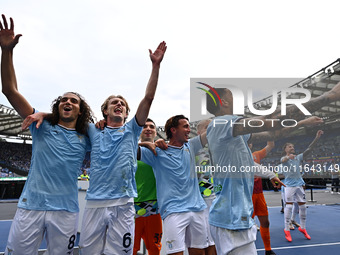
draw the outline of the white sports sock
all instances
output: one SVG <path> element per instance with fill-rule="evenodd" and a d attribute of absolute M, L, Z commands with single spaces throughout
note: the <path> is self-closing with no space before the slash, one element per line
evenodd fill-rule
<path fill-rule="evenodd" d="M 306 204 L 301 204 L 303 205 L 299 205 L 299 209 L 300 223 L 302 229 L 305 229 L 306 227 L 306 214 L 307 216 Z"/>
<path fill-rule="evenodd" d="M 287 231 L 291 230 L 289 228 L 289 225 L 291 218 L 293 205 L 291 204 L 286 204 L 286 206 L 284 210 L 285 226 L 285 230 Z"/>
<path fill-rule="evenodd" d="M 296 216 L 299 212 L 299 207 L 297 203 L 295 202 L 293 205 L 292 213 L 291 220 L 295 221 L 296 217 Z"/>

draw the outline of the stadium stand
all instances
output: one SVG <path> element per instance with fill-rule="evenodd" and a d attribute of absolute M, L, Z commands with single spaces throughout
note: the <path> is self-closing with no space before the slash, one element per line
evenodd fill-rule
<path fill-rule="evenodd" d="M 32 139 L 29 130 L 22 131 L 21 126 L 22 120 L 15 110 L 9 107 L 0 104 L 0 164 L 12 170 L 17 173 L 19 172 L 23 175 L 27 175 L 31 154 L 31 145 L 27 144 L 13 144 L 4 142 L 6 138 L 12 138 L 24 140 L 24 142 Z M 312 154 L 304 163 L 309 164 L 322 165 L 339 164 L 340 160 L 340 154 L 338 149 L 340 144 L 340 136 L 337 131 L 340 127 L 340 102 L 336 101 L 313 114 L 324 119 L 325 124 L 321 127 L 325 132 L 318 147 L 314 150 Z M 307 89 L 311 92 L 311 96 L 315 97 L 333 88 L 340 80 L 340 58 L 332 63 L 297 83 L 289 87 L 294 88 L 303 88 Z M 276 145 L 270 156 L 263 161 L 263 165 L 277 165 L 280 159 L 283 144 L 288 141 L 294 143 L 297 153 L 302 151 L 312 140 L 316 132 L 317 128 L 311 129 L 301 128 L 293 133 L 292 137 L 288 139 L 284 138 L 276 141 Z M 259 110 L 270 109 L 272 102 L 272 97 L 266 97 L 254 103 L 254 107 Z M 167 139 L 163 127 L 159 126 L 157 129 L 157 138 Z M 89 153 L 84 160 L 83 169 L 88 169 L 90 165 Z M 196 136 L 196 126 L 198 122 L 191 122 L 192 129 L 190 137 Z M 304 177 L 316 177 L 319 173 L 314 171 L 309 173 Z M 248 107 L 245 107 L 245 116 L 250 117 L 254 116 L 250 112 Z M 299 98 L 305 95 L 293 94 L 287 98 Z M 257 144 L 254 149 L 264 148 L 265 144 Z M 281 99 L 281 95 L 279 91 L 278 101 L 280 105 Z M 319 177 L 330 178 L 328 174 Z"/>

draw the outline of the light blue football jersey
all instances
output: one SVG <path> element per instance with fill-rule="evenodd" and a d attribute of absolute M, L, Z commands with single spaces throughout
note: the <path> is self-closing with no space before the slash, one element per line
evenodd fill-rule
<path fill-rule="evenodd" d="M 157 194 L 159 209 L 162 219 L 165 219 L 169 214 L 192 211 L 201 211 L 205 209 L 206 205 L 200 193 L 197 178 L 195 171 L 195 155 L 202 147 L 201 142 L 199 137 L 195 137 L 181 147 L 169 146 L 167 150 L 162 150 L 156 147 L 157 155 L 156 157 L 148 148 L 141 148 L 141 160 L 153 168 L 156 180 Z"/>
<path fill-rule="evenodd" d="M 303 186 L 305 183 L 302 177 L 301 168 L 301 164 L 303 160 L 303 153 L 297 155 L 294 159 L 289 159 L 286 162 L 282 163 L 281 173 L 285 176 L 284 184 L 289 187 Z M 281 160 L 281 162 L 283 158 L 282 156 Z"/>
<path fill-rule="evenodd" d="M 139 126 L 135 117 L 120 127 L 115 128 L 109 127 L 105 127 L 104 130 L 97 129 L 94 124 L 90 124 L 88 132 L 92 146 L 91 155 L 91 169 L 90 167 L 91 177 L 86 197 L 87 200 L 110 200 L 125 197 L 137 197 L 137 191 L 135 179 L 135 174 L 137 167 L 137 158 L 138 140 L 143 127 Z"/>
<path fill-rule="evenodd" d="M 233 230 L 248 229 L 255 223 L 251 217 L 253 210 L 252 196 L 254 181 L 254 175 L 253 171 L 247 171 L 246 166 L 250 167 L 254 165 L 253 157 L 247 143 L 251 135 L 245 135 L 233 136 L 233 124 L 240 118 L 237 116 L 226 115 L 217 117 L 209 124 L 207 131 L 207 137 L 212 158 L 212 165 L 215 167 L 214 172 L 214 190 L 216 194 L 216 198 L 211 207 L 209 217 L 209 223 L 214 226 Z"/>
<path fill-rule="evenodd" d="M 65 210 L 71 212 L 78 212 L 78 188 L 77 179 L 86 151 L 90 149 L 90 144 L 87 137 L 78 133 L 73 129 L 68 129 L 59 125 L 52 126 L 48 121 L 44 120 L 38 130 L 36 127 L 36 123 L 32 123 L 29 128 L 33 139 L 31 164 L 27 180 L 18 203 L 18 207 L 29 210 Z"/>

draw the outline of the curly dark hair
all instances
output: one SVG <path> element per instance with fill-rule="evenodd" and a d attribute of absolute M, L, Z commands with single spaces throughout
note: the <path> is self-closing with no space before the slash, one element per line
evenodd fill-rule
<path fill-rule="evenodd" d="M 70 93 L 75 95 L 80 98 L 80 103 L 79 103 L 81 115 L 77 118 L 76 127 L 76 131 L 81 134 L 87 134 L 88 126 L 89 123 L 93 123 L 95 118 L 93 113 L 90 107 L 85 100 L 81 95 L 75 92 L 67 92 L 64 94 Z M 52 103 L 51 107 L 52 113 L 48 114 L 45 118 L 45 120 L 49 121 L 51 125 L 54 125 L 58 124 L 59 120 L 59 107 L 60 101 L 62 98 L 62 96 L 57 97 Z"/>
<path fill-rule="evenodd" d="M 179 120 L 184 119 L 188 120 L 189 122 L 189 119 L 183 115 L 177 115 L 168 119 L 165 125 L 165 130 L 167 138 L 167 139 L 171 139 L 172 138 L 172 134 L 171 129 L 173 127 L 177 127 L 179 124 Z"/>

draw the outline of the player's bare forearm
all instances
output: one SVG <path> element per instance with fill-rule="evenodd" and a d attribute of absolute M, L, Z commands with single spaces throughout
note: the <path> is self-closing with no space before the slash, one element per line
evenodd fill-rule
<path fill-rule="evenodd" d="M 278 139 L 283 137 L 287 138 L 293 135 L 293 133 L 292 132 L 302 127 L 309 126 L 315 126 L 321 124 L 323 124 L 323 120 L 321 118 L 314 116 L 313 116 L 306 119 L 302 120 L 299 121 L 296 126 L 292 127 L 286 127 L 281 129 L 252 134 L 251 141 L 253 143 L 268 141 L 274 141 Z"/>
<path fill-rule="evenodd" d="M 310 154 L 318 141 L 323 133 L 323 131 L 319 130 L 317 133 L 316 137 L 315 138 L 305 151 L 303 153 L 303 157 L 305 160 L 307 156 L 310 155 Z"/>
<path fill-rule="evenodd" d="M 136 113 L 136 117 L 137 121 L 140 126 L 144 125 L 149 113 L 155 94 L 158 82 L 159 69 L 159 65 L 155 66 L 153 65 L 151 76 L 147 85 L 145 95 L 141 102 L 140 103 Z"/>
<path fill-rule="evenodd" d="M 156 147 L 155 143 L 149 142 L 140 142 L 138 145 L 142 147 L 145 147 L 152 151 L 154 154 L 155 155 L 157 155 L 156 151 Z"/>
<path fill-rule="evenodd" d="M 26 118 L 29 115 L 33 113 L 33 108 L 28 102 L 19 92 L 17 88 L 17 84 L 15 72 L 13 64 L 12 55 L 12 51 L 7 49 L 2 51 L 1 60 L 1 73 L 2 91 L 15 110 L 17 111 L 22 118 Z"/>
<path fill-rule="evenodd" d="M 27 101 L 18 91 L 17 86 L 17 82 L 13 62 L 13 49 L 18 42 L 21 34 L 14 36 L 14 23 L 11 17 L 10 20 L 10 27 L 9 27 L 5 16 L 2 14 L 2 22 L 0 22 L 0 45 L 2 50 L 1 57 L 1 73 L 2 91 L 16 111 L 17 111 L 22 118 L 26 118 L 28 115 L 33 113 L 33 109 Z"/>
<path fill-rule="evenodd" d="M 166 44 L 163 40 L 159 45 L 155 51 L 154 53 L 150 50 L 149 50 L 151 62 L 152 62 L 152 69 L 149 81 L 146 88 L 145 95 L 138 107 L 136 114 L 136 118 L 139 125 L 144 125 L 149 113 L 151 105 L 153 101 L 155 94 L 158 82 L 159 73 L 160 65 L 164 56 L 165 52 L 167 48 Z"/>
<path fill-rule="evenodd" d="M 288 119 L 292 119 L 298 121 L 305 118 L 305 114 L 295 105 L 291 105 L 286 108 L 286 115 L 282 115 L 280 109 L 278 109 L 273 113 L 269 115 L 256 117 L 254 118 L 242 119 L 238 122 L 244 121 L 245 125 L 240 125 L 238 124 L 234 126 L 234 136 L 239 135 L 251 133 L 256 133 L 270 130 L 274 130 L 282 128 L 280 124 L 282 120 Z M 311 113 L 312 113 L 318 110 L 322 107 L 340 99 L 340 81 L 331 91 L 327 92 L 320 96 L 312 99 L 302 105 Z M 251 126 L 248 124 L 251 119 Z"/>
<path fill-rule="evenodd" d="M 204 132 L 201 134 L 200 133 L 200 137 L 201 143 L 203 147 L 207 144 L 208 144 L 208 140 L 206 135 L 207 135 L 206 131 Z"/>

